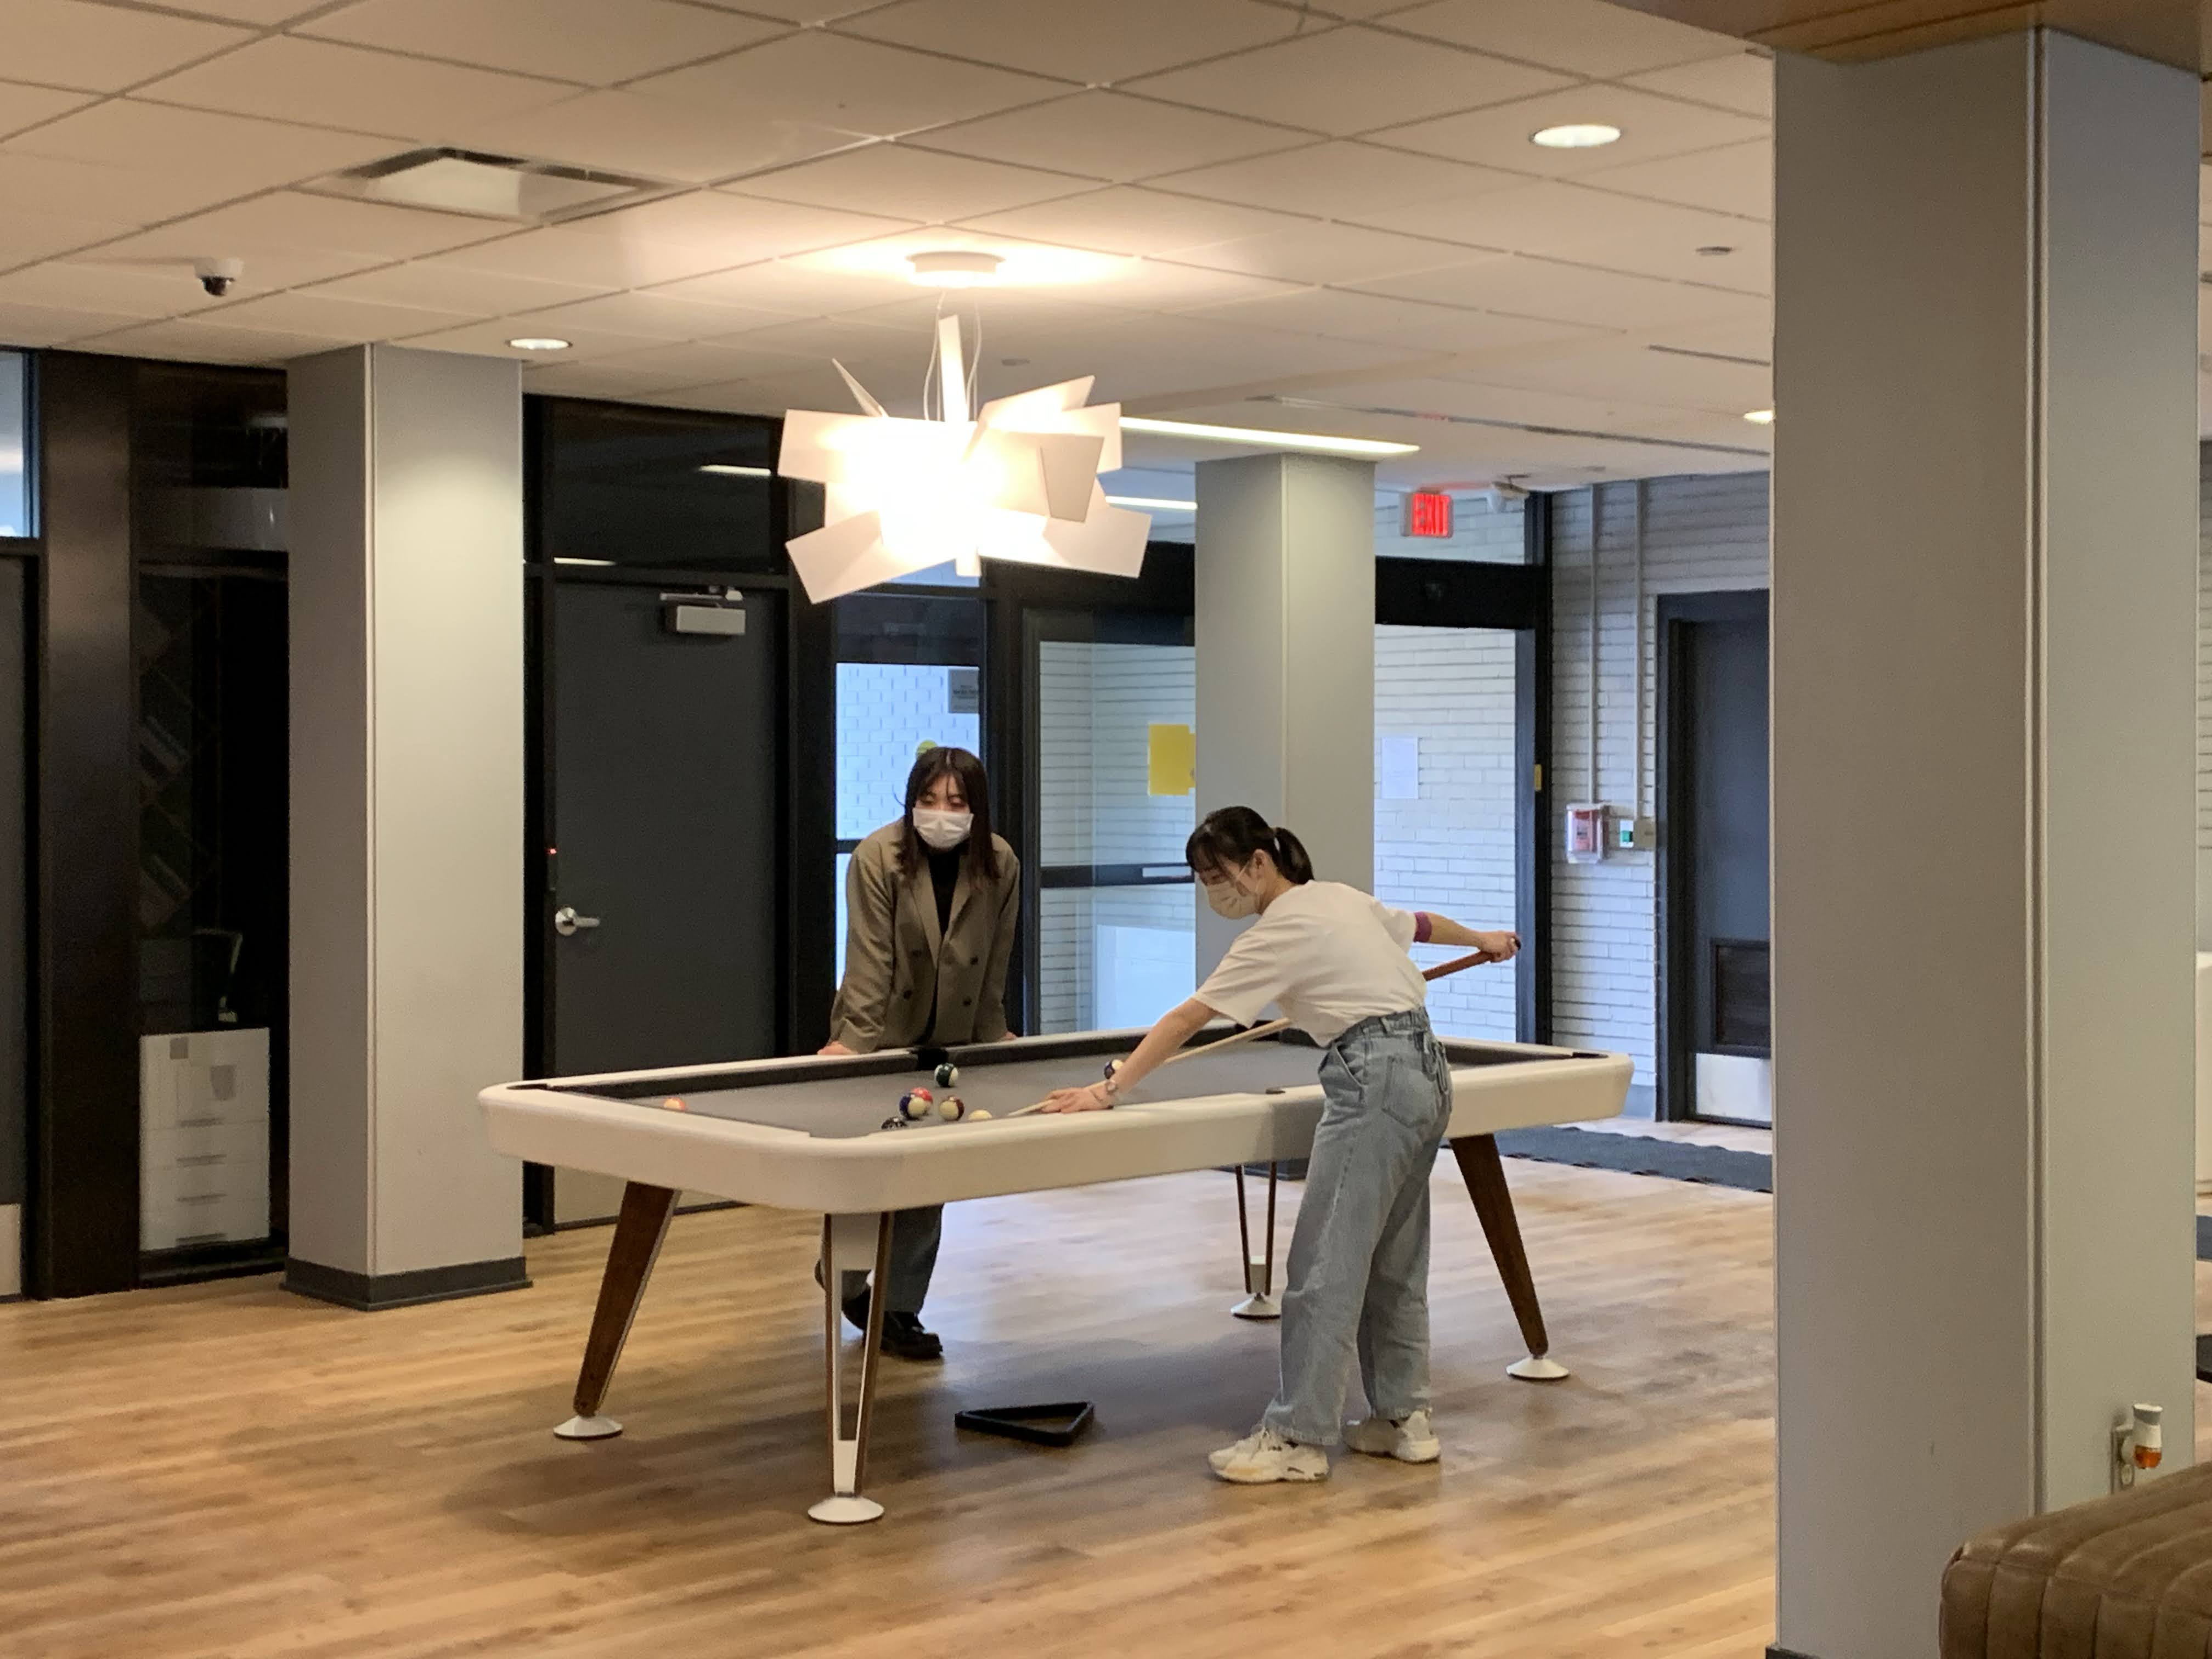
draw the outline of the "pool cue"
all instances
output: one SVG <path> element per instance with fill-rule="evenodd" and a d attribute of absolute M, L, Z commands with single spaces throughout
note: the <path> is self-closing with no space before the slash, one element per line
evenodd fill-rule
<path fill-rule="evenodd" d="M 1239 1031 L 1210 1043 L 1186 1048 L 1164 1060 L 1158 1069 L 1163 1070 L 1186 1059 L 1211 1054 L 1227 1048 L 1273 1034 L 1291 1026 L 1290 1019 L 1279 1019 Z M 1423 979 L 1431 981 L 1498 959 L 1486 952 L 1477 951 L 1422 970 Z M 1048 1101 L 1041 1101 L 1006 1115 L 1009 1119 L 1039 1112 Z"/>

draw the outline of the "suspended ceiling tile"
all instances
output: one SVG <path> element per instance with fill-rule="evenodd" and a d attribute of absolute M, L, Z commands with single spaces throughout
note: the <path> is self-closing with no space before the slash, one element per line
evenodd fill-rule
<path fill-rule="evenodd" d="M 1612 78 L 1740 52 L 1739 41 L 1596 0 L 1434 0 L 1389 15 L 1389 27 L 1581 76 Z"/>
<path fill-rule="evenodd" d="M 93 102 L 94 94 L 0 81 L 0 138 Z"/>
<path fill-rule="evenodd" d="M 1087 179 L 927 150 L 896 143 L 878 143 L 746 179 L 741 187 L 746 195 L 937 223 L 966 220 L 1095 188 Z"/>
<path fill-rule="evenodd" d="M 492 319 L 401 337 L 401 343 L 415 348 L 498 357 L 520 362 L 538 364 L 590 361 L 665 343 L 648 337 L 629 334 L 606 334 L 575 330 L 565 336 L 570 342 L 569 348 L 557 354 L 527 352 L 508 346 L 509 338 L 524 337 L 521 330 L 503 319 Z"/>
<path fill-rule="evenodd" d="M 833 358 L 851 367 L 860 362 L 911 362 L 915 377 L 925 372 L 931 359 L 933 337 L 929 330 L 901 325 L 887 325 L 844 318 L 788 320 L 762 327 L 730 329 L 714 337 L 716 343 L 802 360 L 827 370 Z"/>
<path fill-rule="evenodd" d="M 1677 242 L 1689 247 L 1708 240 L 1713 216 L 1689 209 L 1614 194 L 1576 184 L 1522 181 L 1510 189 L 1486 191 L 1470 198 L 1439 198 L 1414 208 L 1382 210 L 1364 216 L 1364 222 L 1386 228 L 1415 231 L 1480 247 L 1562 256 L 1626 240 Z"/>
<path fill-rule="evenodd" d="M 617 353 L 598 361 L 594 366 L 649 378 L 664 389 L 725 381 L 752 376 L 789 372 L 811 365 L 804 358 L 726 342 L 695 340 Z"/>
<path fill-rule="evenodd" d="M 25 207 L 10 203 L 8 191 L 9 162 L 0 156 L 0 267 L 27 264 L 76 250 L 94 247 L 130 233 L 135 227 L 128 223 L 70 217 L 38 207 Z"/>
<path fill-rule="evenodd" d="M 13 346 L 35 348 L 76 343 L 131 324 L 138 319 L 125 313 L 29 303 L 0 295 L 0 339 Z"/>
<path fill-rule="evenodd" d="M 582 234 L 636 240 L 697 246 L 720 253 L 722 266 L 860 240 L 906 228 L 908 221 L 769 200 L 731 192 L 701 191 L 668 197 L 570 222 L 564 228 Z"/>
<path fill-rule="evenodd" d="M 504 316 L 589 297 L 602 290 L 589 286 L 477 270 L 434 258 L 389 265 L 320 283 L 313 291 L 353 300 L 455 311 L 478 316 Z"/>
<path fill-rule="evenodd" d="M 1103 282 L 1086 285 L 1084 291 L 1106 303 L 1137 310 L 1176 311 L 1237 301 L 1296 293 L 1304 285 L 1235 271 L 1211 270 L 1164 259 L 1130 260 Z"/>
<path fill-rule="evenodd" d="M 229 326 L 200 319 L 183 319 L 131 326 L 82 343 L 83 349 L 131 356 L 197 362 L 274 365 L 351 343 L 344 339 Z"/>
<path fill-rule="evenodd" d="M 931 149 L 1056 169 L 1116 183 L 1294 147 L 1307 140 L 1302 132 L 1102 90 L 1091 90 L 1048 104 L 952 126 L 928 135 Z"/>
<path fill-rule="evenodd" d="M 1088 289 L 995 289 L 945 295 L 930 289 L 911 289 L 896 299 L 836 313 L 839 316 L 890 327 L 933 329 L 939 314 L 961 316 L 972 340 L 979 317 L 986 345 L 994 339 L 1034 337 L 1042 331 L 1070 334 L 1127 320 L 1141 313 L 1098 302 Z"/>
<path fill-rule="evenodd" d="M 447 133 L 460 112 L 474 121 L 492 118 L 556 102 L 573 94 L 574 88 L 560 82 L 488 70 L 283 34 L 269 37 L 144 88 L 139 95 L 150 100 L 385 136 L 398 142 L 383 154 Z"/>
<path fill-rule="evenodd" d="M 515 324 L 514 333 L 567 337 L 572 331 L 632 334 L 666 340 L 695 340 L 789 320 L 777 313 L 709 303 L 659 293 L 630 292 L 574 301 L 556 307 L 509 314 L 507 319 Z"/>
<path fill-rule="evenodd" d="M 997 112 L 1060 94 L 1067 89 L 1059 82 L 810 29 L 697 65 L 637 81 L 629 89 L 637 95 L 684 106 L 744 109 L 751 118 L 817 123 L 868 136 L 890 137 Z"/>
<path fill-rule="evenodd" d="M 1761 310 L 1765 302 L 1752 296 L 1517 254 L 1510 258 L 1382 279 L 1362 286 L 1380 294 L 1603 329 L 1646 329 L 1737 318 Z"/>
<path fill-rule="evenodd" d="M 1391 129 L 1370 136 L 1384 144 L 1511 170 L 1563 178 L 1762 137 L 1766 125 L 1753 118 L 1674 100 L 1621 87 L 1595 84 Z M 1623 137 L 1616 143 L 1588 149 L 1550 149 L 1531 143 L 1531 135 L 1542 129 L 1566 124 L 1605 124 L 1619 128 Z"/>
<path fill-rule="evenodd" d="M 1160 254 L 1246 236 L 1313 228 L 1313 222 L 1269 211 L 1214 203 L 1141 187 L 1112 186 L 1012 210 L 975 217 L 965 222 L 965 228 L 1121 254 Z"/>
<path fill-rule="evenodd" d="M 801 25 L 815 25 L 843 18 L 871 9 L 880 3 L 882 0 L 700 0 L 700 3 L 719 9 L 738 11 Z"/>
<path fill-rule="evenodd" d="M 694 244 L 625 240 L 559 226 L 533 230 L 458 251 L 447 257 L 450 263 L 474 270 L 550 279 L 608 290 L 665 283 L 716 269 L 726 262 L 721 252 Z"/>
<path fill-rule="evenodd" d="M 190 0 L 188 4 L 170 8 L 258 27 L 274 27 L 324 8 L 329 0 Z"/>
<path fill-rule="evenodd" d="M 1527 176 L 1352 141 L 1330 141 L 1238 161 L 1163 175 L 1150 181 L 1150 188 L 1293 213 L 1358 220 L 1374 211 L 1413 207 L 1438 198 L 1466 197 L 1527 183 Z"/>
<path fill-rule="evenodd" d="M 1351 283 L 1467 261 L 1470 250 L 1455 243 L 1334 223 L 1297 227 L 1183 251 L 1176 256 L 1178 262 L 1304 283 Z"/>
<path fill-rule="evenodd" d="M 246 287 L 286 286 L 348 274 L 366 265 L 418 257 L 507 233 L 498 225 L 460 216 L 298 192 L 273 191 L 161 226 L 100 252 L 99 258 L 151 257 L 188 260 L 202 255 L 242 258 L 247 262 Z"/>
<path fill-rule="evenodd" d="M 1705 352 L 1758 366 L 1771 368 L 1773 336 L 1771 306 L 1767 306 L 1727 320 L 1654 331 L 1649 337 L 1650 343 L 1684 350 Z"/>
<path fill-rule="evenodd" d="M 1642 276 L 1662 277 L 1764 296 L 1772 293 L 1773 243 L 1770 227 L 1744 220 L 1717 218 L 1711 225 L 1680 239 L 1626 239 L 1594 245 L 1576 253 L 1577 263 Z"/>
<path fill-rule="evenodd" d="M 1773 112 L 1773 61 L 1764 52 L 1744 51 L 1626 77 L 1626 83 L 1644 90 L 1723 107 L 1771 121 Z"/>
<path fill-rule="evenodd" d="M 1487 365 L 1479 371 L 1484 380 L 1498 386 L 1703 410 L 1738 417 L 1745 411 L 1772 405 L 1771 368 L 1709 356 L 1691 356 L 1655 351 L 1641 342 L 1607 342 L 1599 349 L 1561 352 L 1544 358 Z"/>
<path fill-rule="evenodd" d="M 1531 95 L 1570 85 L 1570 77 L 1493 58 L 1419 41 L 1354 25 L 1306 32 L 1297 38 L 1222 60 L 1138 80 L 1129 88 L 1146 95 L 1342 136 Z"/>
<path fill-rule="evenodd" d="M 1413 300 L 1323 288 L 1211 307 L 1191 314 L 1236 324 L 1400 345 L 1415 351 L 1449 354 L 1574 338 L 1586 331 L 1570 325 L 1501 316 Z"/>
<path fill-rule="evenodd" d="M 1295 32 L 1302 21 L 1295 12 L 1237 0 L 1116 0 L 1115 4 L 1040 6 L 1036 0 L 908 0 L 854 19 L 842 27 L 848 32 L 1087 85 L 1106 84 L 1265 44 Z"/>
<path fill-rule="evenodd" d="M 812 123 L 761 117 L 741 106 L 714 108 L 640 97 L 625 90 L 583 94 L 516 114 L 467 122 L 458 131 L 465 143 L 499 152 L 682 183 L 713 183 L 838 151 L 866 142 L 860 136 Z"/>
<path fill-rule="evenodd" d="M 221 302 L 206 294 L 183 262 L 173 264 L 102 263 L 96 254 L 81 259 L 49 261 L 0 276 L 0 302 L 94 311 L 124 319 L 158 319 L 216 307 Z"/>
<path fill-rule="evenodd" d="M 1679 156 L 1593 172 L 1581 181 L 1593 187 L 1765 221 L 1771 220 L 1773 197 L 1773 149 L 1770 140 L 1759 139 Z"/>
<path fill-rule="evenodd" d="M 712 301 L 777 311 L 796 318 L 823 315 L 886 302 L 888 287 L 878 276 L 824 270 L 786 260 L 769 260 L 656 285 L 653 291 Z"/>
<path fill-rule="evenodd" d="M 324 337 L 360 343 L 399 338 L 469 321 L 465 314 L 356 301 L 308 291 L 289 291 L 227 304 L 207 319 L 225 326 Z"/>
<path fill-rule="evenodd" d="M 662 0 L 626 0 L 614 7 L 601 0 L 362 0 L 298 26 L 301 33 L 367 46 L 434 56 L 482 67 L 601 86 L 672 68 L 763 40 L 784 31 L 784 25 Z"/>
<path fill-rule="evenodd" d="M 711 383 L 682 389 L 666 400 L 673 406 L 780 416 L 790 409 L 815 410 L 840 413 L 855 412 L 852 396 L 833 368 L 825 362 L 815 368 L 785 374 L 745 378 L 725 383 Z M 894 414 L 919 414 L 918 394 L 899 401 L 878 392 Z"/>
<path fill-rule="evenodd" d="M 94 222 L 125 230 L 222 200 L 239 192 L 218 179 L 206 179 L 186 184 L 138 171 L 35 155 L 0 148 L 0 213 L 15 221 L 33 220 L 27 240 L 10 239 L 0 251 L 0 264 L 12 264 L 38 255 L 32 249 L 52 251 L 82 245 L 36 224 L 37 218 L 49 214 L 72 222 Z"/>
<path fill-rule="evenodd" d="M 525 364 L 520 380 L 525 393 L 622 400 L 640 400 L 670 386 L 666 376 L 596 362 Z"/>
<path fill-rule="evenodd" d="M 251 39 L 249 31 L 220 23 L 71 0 L 9 0 L 0 10 L 0 64 L 10 79 L 88 91 L 118 92 Z"/>
<path fill-rule="evenodd" d="M 1682 435 L 1690 424 L 1705 419 L 1702 412 L 1634 399 L 1492 384 L 1483 377 L 1337 383 L 1314 396 L 1316 401 L 1352 408 L 1382 406 L 1484 421 L 1572 428 L 1632 436 Z"/>
<path fill-rule="evenodd" d="M 156 199 L 173 203 L 161 218 L 193 210 L 213 201 L 313 178 L 372 159 L 386 149 L 377 139 L 262 119 L 112 99 L 60 118 L 8 141 L 4 153 L 86 163 L 149 182 Z"/>

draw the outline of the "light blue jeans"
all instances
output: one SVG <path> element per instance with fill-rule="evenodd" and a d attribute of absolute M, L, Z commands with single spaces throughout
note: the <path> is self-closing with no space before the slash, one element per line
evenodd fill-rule
<path fill-rule="evenodd" d="M 1431 1230 L 1429 1182 L 1451 1113 L 1449 1065 L 1423 1011 L 1415 1010 L 1362 1020 L 1328 1049 L 1319 1071 L 1325 1097 L 1290 1252 L 1281 1320 L 1281 1382 L 1261 1421 L 1292 1442 L 1325 1446 L 1339 1439 L 1354 1359 L 1375 1415 L 1395 1420 L 1429 1407 L 1427 1279 Z"/>

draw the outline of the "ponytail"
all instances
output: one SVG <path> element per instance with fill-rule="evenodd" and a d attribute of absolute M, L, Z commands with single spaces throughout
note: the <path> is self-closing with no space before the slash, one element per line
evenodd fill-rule
<path fill-rule="evenodd" d="M 1259 813 L 1246 806 L 1231 806 L 1209 813 L 1191 834 L 1186 843 L 1186 860 L 1201 878 L 1221 868 L 1247 865 L 1256 853 L 1266 850 L 1285 880 L 1297 885 L 1314 880 L 1314 870 L 1309 853 L 1291 830 L 1270 825 Z"/>

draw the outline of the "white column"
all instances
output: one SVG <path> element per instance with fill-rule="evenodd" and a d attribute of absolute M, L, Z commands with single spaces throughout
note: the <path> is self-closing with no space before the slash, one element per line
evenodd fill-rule
<path fill-rule="evenodd" d="M 1195 605 L 1198 813 L 1243 804 L 1293 830 L 1310 848 L 1318 877 L 1369 889 L 1373 878 L 1374 465 L 1370 462 L 1310 455 L 1274 454 L 1199 463 L 1197 472 Z M 1200 902 L 1196 954 L 1201 981 L 1226 949 L 1238 926 L 1216 918 Z"/>
<path fill-rule="evenodd" d="M 518 368 L 504 361 L 379 346 L 339 350 L 290 367 L 291 848 L 290 1287 L 356 1306 L 379 1306 L 512 1286 L 522 1281 L 520 1166 L 489 1151 L 474 1097 L 482 1086 L 520 1074 L 523 1019 L 523 667 L 521 413 Z"/>
<path fill-rule="evenodd" d="M 1781 1650 L 1820 1659 L 1908 1659 L 1935 1654 L 1937 1582 L 1950 1550 L 1977 1528 L 2106 1492 L 2110 1427 L 2134 1401 L 2164 1406 L 2168 1465 L 2190 1458 L 2193 1380 L 2191 1088 L 2198 88 L 2194 76 L 2059 34 L 2039 32 L 1846 68 L 1788 58 L 1778 63 L 1772 722 Z"/>

